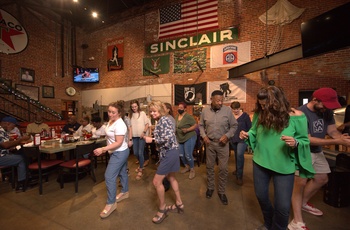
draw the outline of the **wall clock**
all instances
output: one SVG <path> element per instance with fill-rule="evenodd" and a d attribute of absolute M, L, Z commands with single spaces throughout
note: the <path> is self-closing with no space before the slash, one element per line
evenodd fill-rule
<path fill-rule="evenodd" d="M 67 95 L 72 96 L 74 96 L 76 93 L 76 89 L 72 87 L 67 87 L 66 90 Z"/>

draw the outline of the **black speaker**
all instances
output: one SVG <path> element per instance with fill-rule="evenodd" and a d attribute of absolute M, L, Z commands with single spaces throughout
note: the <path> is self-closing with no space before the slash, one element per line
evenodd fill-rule
<path fill-rule="evenodd" d="M 82 44 L 81 47 L 83 49 L 85 49 L 89 47 L 88 44 Z"/>

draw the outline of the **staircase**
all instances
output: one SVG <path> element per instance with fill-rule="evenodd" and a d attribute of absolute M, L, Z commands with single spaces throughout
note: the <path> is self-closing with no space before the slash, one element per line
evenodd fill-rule
<path fill-rule="evenodd" d="M 28 122 L 32 121 L 35 117 L 37 112 L 41 112 L 44 121 L 55 121 L 62 120 L 61 114 L 42 104 L 38 101 L 31 98 L 22 92 L 17 90 L 6 84 L 5 79 L 0 78 L 0 113 L 6 116 L 10 116 L 15 117 L 18 121 L 23 122 Z"/>

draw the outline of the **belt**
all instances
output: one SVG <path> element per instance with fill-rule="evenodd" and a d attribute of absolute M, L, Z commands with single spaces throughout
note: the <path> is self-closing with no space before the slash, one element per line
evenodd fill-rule
<path fill-rule="evenodd" d="M 210 141 L 215 142 L 220 142 L 220 140 L 218 139 L 213 139 L 209 138 Z"/>

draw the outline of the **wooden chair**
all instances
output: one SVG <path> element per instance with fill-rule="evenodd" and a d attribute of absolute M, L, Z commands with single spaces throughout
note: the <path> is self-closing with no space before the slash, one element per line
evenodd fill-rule
<path fill-rule="evenodd" d="M 10 180 L 9 180 L 11 183 L 12 189 L 15 189 L 15 166 L 0 166 L 0 181 L 2 182 L 4 180 L 3 176 L 9 176 Z"/>
<path fill-rule="evenodd" d="M 27 166 L 28 172 L 27 170 L 26 187 L 27 185 L 30 177 L 34 178 L 38 177 L 39 185 L 39 194 L 42 195 L 43 191 L 42 180 L 44 175 L 45 181 L 48 182 L 48 178 L 49 174 L 54 172 L 58 170 L 58 166 L 64 161 L 60 160 L 52 159 L 53 160 L 47 159 L 41 159 L 42 155 L 40 152 L 39 146 L 33 146 L 29 147 L 23 147 L 23 152 L 27 162 Z"/>
<path fill-rule="evenodd" d="M 95 142 L 92 142 L 88 144 L 77 145 L 75 150 L 74 151 L 74 159 L 61 163 L 60 166 L 59 174 L 60 184 L 61 190 L 64 186 L 64 179 L 63 177 L 65 174 L 70 175 L 75 175 L 75 193 L 79 192 L 78 191 L 78 185 L 79 175 L 81 175 L 85 173 L 90 173 L 91 177 L 94 182 L 96 182 L 96 178 L 94 172 L 94 159 L 93 157 L 88 159 L 83 157 L 86 154 L 92 153 L 95 148 Z"/>

